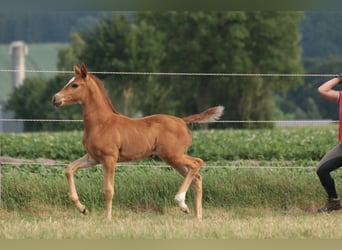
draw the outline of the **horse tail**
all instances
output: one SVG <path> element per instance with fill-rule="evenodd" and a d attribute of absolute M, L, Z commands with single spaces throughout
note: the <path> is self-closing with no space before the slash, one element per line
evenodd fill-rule
<path fill-rule="evenodd" d="M 222 106 L 215 106 L 217 107 L 212 107 L 206 110 L 199 114 L 191 115 L 183 118 L 183 120 L 187 123 L 202 123 L 211 122 L 215 121 L 219 119 L 223 113 L 224 107 Z"/>

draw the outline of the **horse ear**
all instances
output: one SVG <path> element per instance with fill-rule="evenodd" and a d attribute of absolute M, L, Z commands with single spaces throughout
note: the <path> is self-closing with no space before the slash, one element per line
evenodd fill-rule
<path fill-rule="evenodd" d="M 74 65 L 74 71 L 75 75 L 77 75 L 81 74 L 81 71 L 79 67 L 75 64 Z"/>
<path fill-rule="evenodd" d="M 81 65 L 81 73 L 83 78 L 87 78 L 86 77 L 88 73 L 88 71 L 84 63 Z"/>

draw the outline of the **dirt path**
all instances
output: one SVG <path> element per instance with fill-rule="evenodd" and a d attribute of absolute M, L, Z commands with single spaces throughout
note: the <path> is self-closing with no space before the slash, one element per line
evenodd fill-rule
<path fill-rule="evenodd" d="M 47 165 L 51 165 L 56 164 L 61 162 L 59 162 L 54 160 L 43 158 L 38 158 L 34 160 L 24 159 L 11 157 L 5 156 L 0 156 L 0 165 L 5 164 L 10 164 L 17 165 L 35 163 Z"/>

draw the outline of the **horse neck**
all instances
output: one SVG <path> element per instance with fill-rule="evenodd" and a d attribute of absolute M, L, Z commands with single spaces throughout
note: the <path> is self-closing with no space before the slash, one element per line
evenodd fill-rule
<path fill-rule="evenodd" d="M 82 103 L 84 123 L 86 128 L 90 128 L 94 126 L 101 125 L 108 119 L 116 115 L 117 115 L 115 110 L 112 105 L 110 101 L 102 89 L 95 85 L 95 88 L 90 90 L 88 96 L 88 97 L 84 103 Z"/>

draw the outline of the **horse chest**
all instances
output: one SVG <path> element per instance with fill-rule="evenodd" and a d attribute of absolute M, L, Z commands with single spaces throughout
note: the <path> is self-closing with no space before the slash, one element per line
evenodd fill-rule
<path fill-rule="evenodd" d="M 119 146 L 117 140 L 114 139 L 108 136 L 99 134 L 95 134 L 89 133 L 91 134 L 85 134 L 83 138 L 83 144 L 85 148 L 89 154 L 96 158 L 103 156 L 101 155 L 106 155 L 113 154 L 117 153 Z"/>

